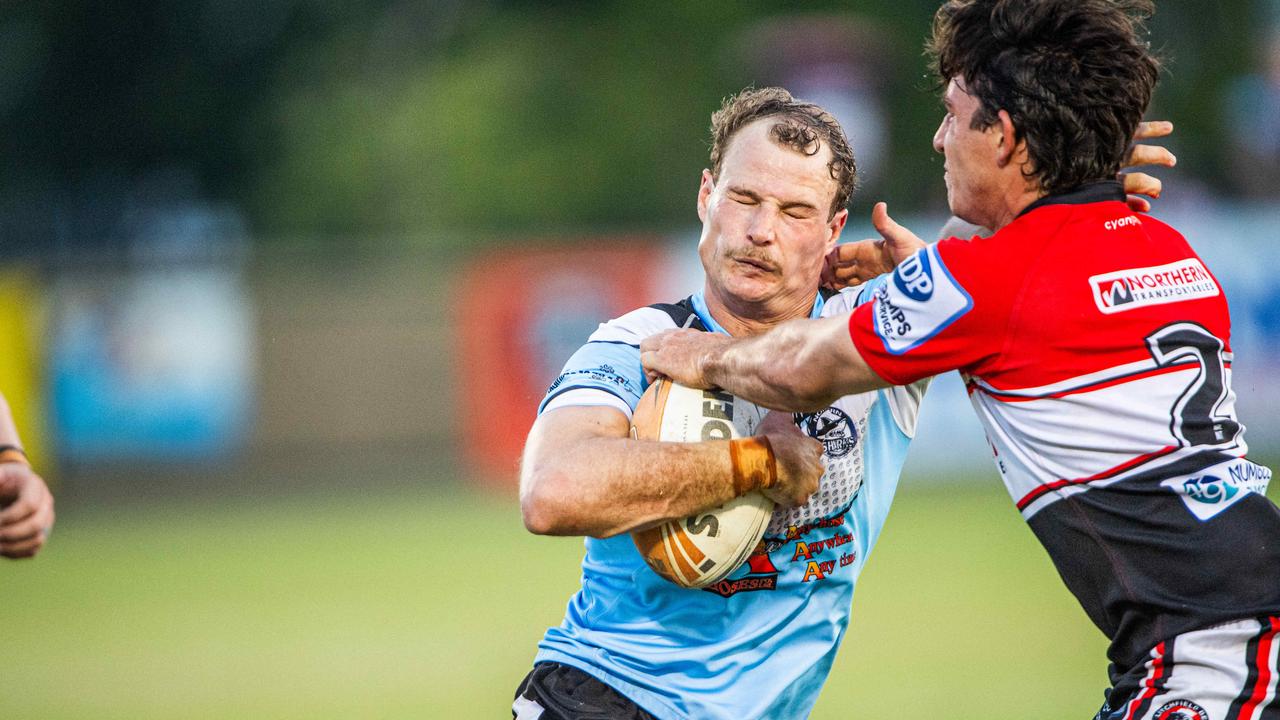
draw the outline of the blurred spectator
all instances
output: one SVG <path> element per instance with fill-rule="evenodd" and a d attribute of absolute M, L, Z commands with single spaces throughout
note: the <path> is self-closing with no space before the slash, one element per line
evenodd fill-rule
<path fill-rule="evenodd" d="M 1248 197 L 1280 198 L 1280 25 L 1273 25 L 1262 45 L 1262 58 L 1257 72 L 1237 78 L 1231 87 L 1227 103 L 1227 118 L 1229 125 L 1229 158 L 1231 162 L 1231 172 L 1238 190 Z"/>

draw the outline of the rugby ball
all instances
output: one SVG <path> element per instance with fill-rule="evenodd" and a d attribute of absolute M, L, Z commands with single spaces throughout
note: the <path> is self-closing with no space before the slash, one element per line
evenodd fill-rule
<path fill-rule="evenodd" d="M 670 520 L 653 527 L 632 532 L 632 539 L 651 570 L 669 581 L 686 588 L 703 588 L 722 580 L 740 566 L 756 550 L 775 508 L 775 503 L 756 490 L 721 505 L 685 518 Z M 661 379 L 651 384 L 638 403 L 632 418 L 631 433 L 636 439 L 678 442 L 721 440 L 752 436 L 767 410 L 722 391 L 694 389 Z"/>

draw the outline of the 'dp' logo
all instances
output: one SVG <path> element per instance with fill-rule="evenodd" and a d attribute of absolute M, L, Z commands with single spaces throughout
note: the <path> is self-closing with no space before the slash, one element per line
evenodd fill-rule
<path fill-rule="evenodd" d="M 904 260 L 896 269 L 893 279 L 896 286 L 904 295 L 918 302 L 927 301 L 933 293 L 934 289 L 932 274 L 927 252 L 921 251 Z"/>

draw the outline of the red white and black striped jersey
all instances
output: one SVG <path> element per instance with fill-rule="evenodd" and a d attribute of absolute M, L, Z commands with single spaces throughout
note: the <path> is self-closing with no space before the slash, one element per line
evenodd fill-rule
<path fill-rule="evenodd" d="M 992 237 L 942 240 L 903 262 L 873 300 L 853 313 L 849 331 L 864 360 L 884 379 L 897 385 L 956 368 L 962 373 L 1011 497 L 1050 553 L 1065 581 L 1112 642 L 1112 659 L 1125 667 L 1167 636 L 1215 622 L 1280 611 L 1280 512 L 1264 495 L 1271 471 L 1243 459 L 1246 447 L 1231 388 L 1230 318 L 1225 297 L 1216 279 L 1180 234 L 1160 221 L 1130 212 L 1118 183 L 1105 181 L 1037 202 Z"/>

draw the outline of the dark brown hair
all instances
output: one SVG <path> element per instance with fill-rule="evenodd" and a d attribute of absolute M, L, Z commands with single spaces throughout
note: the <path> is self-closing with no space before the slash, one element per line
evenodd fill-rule
<path fill-rule="evenodd" d="M 1027 173 L 1050 195 L 1067 191 L 1088 182 L 1115 177 L 1154 92 L 1160 65 L 1145 39 L 1144 21 L 1154 13 L 1153 0 L 948 0 L 936 13 L 927 51 L 943 87 L 953 78 L 963 78 L 965 90 L 981 103 L 970 127 L 981 130 L 998 121 L 998 110 L 1008 111 L 1019 139 L 1026 139 L 1031 166 Z"/>
<path fill-rule="evenodd" d="M 711 173 L 718 180 L 724 155 L 733 136 L 744 126 L 758 119 L 777 117 L 779 121 L 770 128 L 770 136 L 779 144 L 810 156 L 819 153 L 825 141 L 833 156 L 828 165 L 829 171 L 837 186 L 830 213 L 831 217 L 847 204 L 856 184 L 856 162 L 843 130 L 837 120 L 820 106 L 796 99 L 786 90 L 777 86 L 758 89 L 746 89 L 725 100 L 721 108 L 712 115 Z"/>

